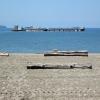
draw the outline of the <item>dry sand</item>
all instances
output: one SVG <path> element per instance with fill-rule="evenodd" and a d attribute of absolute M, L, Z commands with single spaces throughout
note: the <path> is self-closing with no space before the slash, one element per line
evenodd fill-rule
<path fill-rule="evenodd" d="M 10 56 L 6 57 L 7 56 L 0 56 L 0 100 L 100 100 L 100 54 L 89 54 L 89 56 L 87 57 L 69 57 L 65 56 L 55 57 L 44 57 L 43 54 L 19 54 L 11 53 Z M 92 64 L 93 68 L 94 69 L 34 69 L 27 69 L 26 67 L 27 65 L 38 64 L 72 64 L 70 63 L 87 64 L 87 63 Z"/>

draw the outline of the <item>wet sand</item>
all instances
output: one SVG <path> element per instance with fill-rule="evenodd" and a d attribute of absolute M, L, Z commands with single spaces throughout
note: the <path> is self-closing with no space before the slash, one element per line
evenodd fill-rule
<path fill-rule="evenodd" d="M 74 57 L 68 56 L 44 57 L 43 54 L 39 54 L 17 53 L 11 53 L 8 57 L 4 56 L 0 56 L 0 100 L 100 100 L 100 54 L 94 53 L 96 54 L 89 54 L 89 56 L 87 57 L 77 57 L 79 56 Z M 84 64 L 92 64 L 93 69 L 27 69 L 27 65 L 40 64 L 75 64 L 73 63 Z"/>

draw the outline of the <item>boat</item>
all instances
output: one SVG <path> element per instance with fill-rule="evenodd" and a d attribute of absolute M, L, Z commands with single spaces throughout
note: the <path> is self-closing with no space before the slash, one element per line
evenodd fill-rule
<path fill-rule="evenodd" d="M 34 32 L 78 32 L 85 31 L 85 28 L 83 27 L 79 27 L 65 28 L 34 28 L 33 26 L 27 27 L 21 27 L 20 29 L 18 25 L 15 25 L 13 29 L 12 27 L 12 31 L 16 31 L 16 32 L 20 31 L 24 31 L 29 32 L 27 31 Z"/>

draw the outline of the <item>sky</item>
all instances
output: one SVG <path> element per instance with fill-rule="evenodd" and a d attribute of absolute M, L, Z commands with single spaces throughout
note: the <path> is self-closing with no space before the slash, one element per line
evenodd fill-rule
<path fill-rule="evenodd" d="M 26 26 L 31 26 L 31 25 L 35 27 L 72 27 L 81 26 L 93 28 L 93 27 L 98 28 L 100 28 L 100 0 L 0 0 L 0 25 L 5 25 L 9 27 L 12 27 L 13 25 Z"/>

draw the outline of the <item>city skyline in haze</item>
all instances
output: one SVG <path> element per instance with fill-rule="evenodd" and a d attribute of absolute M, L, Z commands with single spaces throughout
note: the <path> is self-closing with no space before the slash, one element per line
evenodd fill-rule
<path fill-rule="evenodd" d="M 81 26 L 93 28 L 100 28 L 100 0 L 0 0 L 0 13 L 1 11 L 0 18 L 0 25 L 5 25 L 8 27 L 12 27 L 13 25 L 26 26 L 30 26 L 32 25 L 36 27 L 70 27 Z"/>

